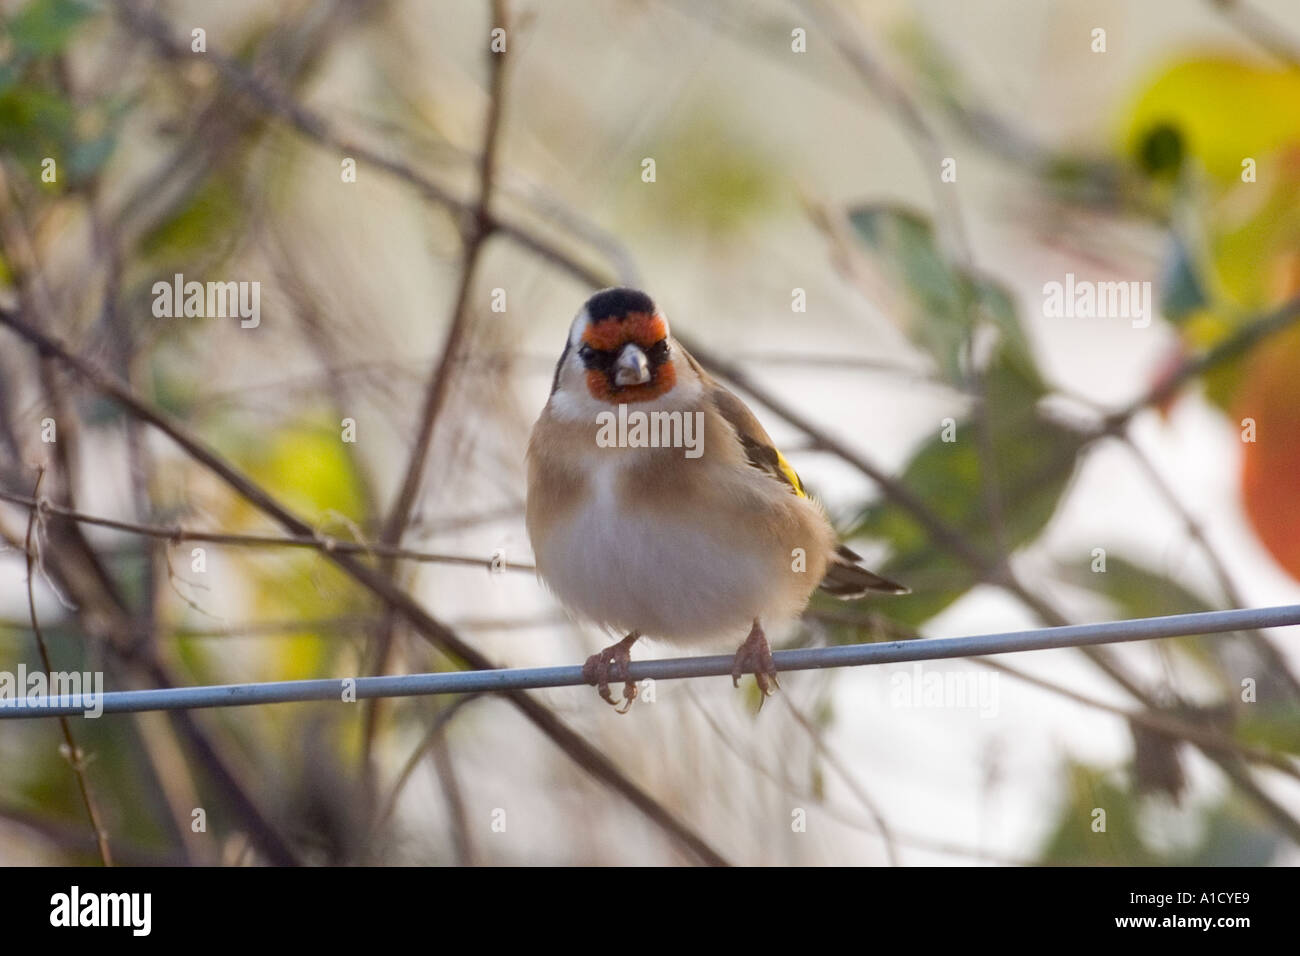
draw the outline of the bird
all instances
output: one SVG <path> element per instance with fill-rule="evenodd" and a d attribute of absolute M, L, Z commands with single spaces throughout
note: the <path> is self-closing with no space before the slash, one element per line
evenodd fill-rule
<path fill-rule="evenodd" d="M 908 589 L 865 568 L 858 554 L 840 542 L 823 507 L 808 494 L 800 478 L 743 401 L 715 380 L 671 334 L 668 319 L 646 292 L 617 286 L 594 293 L 576 313 L 555 369 L 549 397 L 532 430 L 528 446 L 525 520 L 539 578 L 569 612 L 625 637 L 586 659 L 582 677 L 624 714 L 638 694 L 627 674 L 631 648 L 642 636 L 690 647 L 748 631 L 733 660 L 733 687 L 745 673 L 753 673 L 763 702 L 779 685 L 764 627 L 797 618 L 817 588 L 844 600 L 873 593 L 905 594 Z M 622 707 L 609 687 L 624 681 Z"/>

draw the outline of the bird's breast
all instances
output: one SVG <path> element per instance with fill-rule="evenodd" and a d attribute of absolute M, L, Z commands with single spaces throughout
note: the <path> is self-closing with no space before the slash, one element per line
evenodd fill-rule
<path fill-rule="evenodd" d="M 602 625 L 664 639 L 684 641 L 745 631 L 755 617 L 770 619 L 797 614 L 820 579 L 825 536 L 807 503 L 773 489 L 771 497 L 736 488 L 731 472 L 707 473 L 708 463 L 692 463 L 701 470 L 687 480 L 674 480 L 684 474 L 658 460 L 625 455 L 593 455 L 583 471 L 586 485 L 563 518 L 550 521 L 545 535 L 535 535 L 533 543 L 538 569 L 546 583 L 569 609 Z M 793 571 L 791 552 L 801 546 L 813 552 L 813 567 Z"/>

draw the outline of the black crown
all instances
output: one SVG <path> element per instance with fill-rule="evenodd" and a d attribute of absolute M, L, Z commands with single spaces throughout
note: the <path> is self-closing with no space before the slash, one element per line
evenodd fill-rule
<path fill-rule="evenodd" d="M 633 312 L 653 314 L 656 310 L 653 300 L 646 294 L 638 290 L 627 288 L 610 288 L 593 295 L 585 305 L 591 321 L 595 323 L 608 319 L 623 319 L 628 314 Z"/>

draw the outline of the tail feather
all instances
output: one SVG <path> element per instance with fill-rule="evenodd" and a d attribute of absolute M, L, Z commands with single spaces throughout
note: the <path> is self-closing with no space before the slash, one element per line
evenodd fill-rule
<path fill-rule="evenodd" d="M 871 592 L 899 594 L 910 593 L 910 589 L 871 572 L 860 564 L 861 557 L 845 545 L 840 545 L 832 557 L 820 586 L 821 590 L 843 600 L 859 598 Z"/>

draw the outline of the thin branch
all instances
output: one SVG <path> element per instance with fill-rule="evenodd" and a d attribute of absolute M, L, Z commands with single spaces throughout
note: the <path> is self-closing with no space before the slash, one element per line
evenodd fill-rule
<path fill-rule="evenodd" d="M 1141 411 L 1162 405 L 1190 381 L 1219 366 L 1248 352 L 1263 341 L 1289 328 L 1300 321 L 1300 295 L 1261 316 L 1243 324 L 1219 343 L 1199 355 L 1187 359 L 1171 374 L 1163 378 L 1144 394 L 1119 410 L 1107 416 L 1097 430 L 1098 435 L 1116 432 Z"/>
<path fill-rule="evenodd" d="M 1209 563 L 1229 606 L 1243 606 L 1245 601 L 1225 563 L 1211 544 L 1201 523 L 1182 501 L 1151 459 L 1132 438 L 1131 434 L 1126 431 L 1115 436 L 1131 454 L 1158 493 L 1181 520 L 1188 535 L 1197 544 Z M 1287 684 L 1296 698 L 1300 700 L 1300 683 L 1290 669 L 1286 660 L 1265 637 L 1257 632 L 1246 632 L 1245 636 L 1257 653 L 1263 657 L 1271 670 Z"/>
<path fill-rule="evenodd" d="M 435 740 L 430 752 L 448 810 L 457 866 L 474 866 L 474 852 L 463 795 L 452 758 L 447 738 L 444 733 Z"/>
<path fill-rule="evenodd" d="M 76 601 L 69 606 L 74 610 L 85 634 L 91 639 L 104 640 L 109 649 L 144 681 L 163 689 L 176 687 L 177 679 L 152 649 L 135 643 L 129 613 L 112 593 L 94 590 L 98 581 L 106 577 L 95 551 L 79 536 L 64 536 L 59 547 L 47 547 L 42 554 L 46 580 L 57 596 L 65 592 Z M 187 744 L 190 755 L 227 799 L 247 830 L 250 841 L 271 864 L 281 866 L 298 865 L 298 858 L 238 777 L 230 762 L 193 716 L 185 711 L 173 711 L 168 716 Z M 0 535 L 16 550 L 23 550 L 22 538 L 0 523 Z M 49 538 L 59 540 L 59 529 L 72 526 L 67 522 L 50 521 L 44 531 Z M 134 654 L 138 646 L 146 652 L 143 657 Z M 84 573 L 93 566 L 95 574 Z"/>
<path fill-rule="evenodd" d="M 333 148 L 349 148 L 352 153 L 414 186 L 425 198 L 446 206 L 463 226 L 471 207 L 405 164 L 356 147 L 339 139 L 319 116 L 303 109 L 289 98 L 264 87 L 227 57 L 215 62 L 224 78 L 265 110 L 282 119 L 303 134 Z M 982 555 L 959 533 L 947 527 L 925 504 L 859 454 L 823 444 L 827 448 L 849 461 L 880 484 L 884 493 L 913 514 L 931 537 L 976 570 L 981 579 L 995 584 L 1014 594 L 1048 623 L 1061 623 L 1065 618 L 1046 601 L 1028 591 L 1008 570 Z M 502 222 L 498 227 L 513 240 L 583 282 L 595 286 L 610 285 L 606 272 L 590 267 L 545 238 L 525 228 Z M 186 45 L 172 37 L 163 20 L 143 13 L 130 0 L 118 0 L 118 8 L 128 13 L 167 57 L 179 58 L 188 54 Z M 1098 650 L 1089 654 L 1102 669 L 1145 704 L 1151 699 Z M 720 367 L 724 364 L 709 359 L 705 350 L 687 345 L 707 364 Z M 783 417 L 780 405 L 765 401 L 756 388 L 746 389 Z M 1194 363 L 1183 371 L 1187 379 L 1204 370 Z M 1164 385 L 1170 395 L 1182 384 L 1172 380 Z M 812 432 L 793 419 L 788 419 L 814 437 L 825 434 L 816 429 Z M 1216 361 L 1223 350 L 1214 350 L 1204 360 Z"/>
<path fill-rule="evenodd" d="M 458 698 L 435 715 L 427 732 L 405 762 L 372 825 L 370 843 L 374 843 L 379 834 L 391 818 L 402 792 L 424 755 L 441 740 L 451 719 L 466 705 L 484 695 L 478 693 L 471 693 Z"/>
<path fill-rule="evenodd" d="M 854 774 L 839 756 L 825 741 L 821 731 L 798 707 L 788 695 L 783 695 L 786 703 L 798 724 L 805 730 L 815 747 L 871 816 L 885 845 L 887 856 L 891 866 L 899 866 L 900 862 L 891 829 L 887 824 L 882 812 Z"/>
<path fill-rule="evenodd" d="M 1209 0 L 1210 4 L 1222 14 L 1225 20 L 1242 34 L 1282 62 L 1294 66 L 1300 65 L 1300 39 L 1288 33 L 1284 26 L 1262 11 L 1239 0 Z"/>
<path fill-rule="evenodd" d="M 1204 749 L 1241 757 L 1270 767 L 1299 780 L 1300 771 L 1290 756 L 1244 743 L 1206 727 L 1201 727 L 1169 716 L 1164 713 L 1131 709 L 1109 703 L 1081 693 L 1063 685 L 1031 674 L 1002 662 L 976 657 L 972 661 L 1090 708 L 1109 713 L 1172 740 L 1191 743 Z"/>
<path fill-rule="evenodd" d="M 175 684 L 167 668 L 148 646 L 128 640 L 133 631 L 132 616 L 116 582 L 74 522 L 50 522 L 49 570 L 61 578 L 62 588 L 75 597 L 77 611 L 91 637 L 102 639 L 122 660 L 136 667 L 158 687 Z M 187 739 L 193 753 L 244 820 L 252 838 L 269 861 L 281 865 L 296 864 L 296 856 L 272 826 L 205 731 L 186 713 L 172 715 L 172 720 Z M 25 271 L 34 277 L 38 271 L 34 252 L 24 239 L 28 230 L 16 215 L 9 215 L 7 181 L 0 184 L 0 222 L 6 243 L 14 246 Z M 38 279 L 20 282 L 24 301 L 38 325 L 53 326 L 50 297 Z M 71 507 L 71 492 L 76 483 L 73 467 L 77 456 L 68 447 L 77 443 L 75 427 L 55 445 L 55 454 L 63 466 L 58 476 L 64 478 L 61 493 Z M 48 356 L 42 356 L 39 363 L 40 381 L 54 407 L 63 408 L 63 391 Z M 66 429 L 77 421 L 69 410 L 57 414 Z"/>
<path fill-rule="evenodd" d="M 87 778 L 84 753 L 77 745 L 73 735 L 68 717 L 60 715 L 59 722 L 65 742 L 64 754 L 72 769 L 91 826 L 102 863 L 106 868 L 114 865 L 106 831 Z M 37 521 L 37 513 L 34 509 L 30 514 L 27 526 L 25 544 L 27 580 L 26 587 L 31 624 L 42 663 L 47 677 L 52 677 L 54 671 L 49 653 L 38 619 L 35 602 L 34 589 L 36 544 L 34 540 L 34 531 Z M 45 472 L 41 468 L 33 492 L 37 494 Z"/>
<path fill-rule="evenodd" d="M 477 204 L 456 196 L 448 189 L 403 161 L 383 154 L 337 133 L 325 117 L 301 105 L 290 96 L 263 82 L 234 59 L 209 44 L 205 59 L 212 64 L 223 81 L 266 113 L 286 124 L 307 138 L 389 174 L 413 187 L 423 198 L 448 209 L 462 234 L 469 236 L 482 226 L 477 221 Z M 160 55 L 168 60 L 187 61 L 191 55 L 189 40 L 174 35 L 164 19 L 133 0 L 113 0 L 122 18 L 148 38 Z M 600 274 L 598 270 L 584 266 L 528 226 L 491 215 L 489 219 L 494 228 L 540 256 L 571 271 L 578 268 L 581 280 L 588 281 Z"/>
<path fill-rule="evenodd" d="M 529 564 L 484 559 L 471 556 L 426 552 L 402 548 L 339 540 L 313 531 L 310 536 L 219 532 L 173 526 L 150 525 L 91 515 L 52 503 L 47 499 L 38 499 L 0 489 L 0 499 L 26 508 L 60 516 L 84 524 L 108 528 L 131 534 L 166 540 L 177 545 L 190 541 L 234 546 L 288 548 L 305 548 L 320 551 L 398 558 L 421 563 L 437 563 L 473 567 L 493 571 L 505 570 L 535 573 L 535 567 Z"/>
<path fill-rule="evenodd" d="M 688 692 L 688 698 L 717 737 L 733 755 L 783 790 L 788 795 L 814 804 L 831 818 L 851 828 L 881 839 L 883 835 L 877 826 L 856 819 L 843 810 L 829 803 L 821 796 L 794 784 L 787 774 L 780 774 L 754 759 L 753 755 L 742 753 L 739 746 L 723 728 L 693 692 Z M 900 845 L 945 855 L 962 857 L 1010 866 L 1033 866 L 1036 861 L 999 855 L 975 848 L 951 843 L 904 831 L 894 830 L 892 834 L 894 840 Z"/>
<path fill-rule="evenodd" d="M 449 394 L 454 365 L 459 359 L 471 316 L 470 295 L 483 250 L 496 228 L 491 211 L 502 122 L 508 49 L 517 41 L 509 35 L 508 13 L 505 0 L 492 0 L 493 26 L 506 30 L 506 50 L 494 51 L 488 43 L 489 86 L 488 107 L 479 162 L 480 193 L 472 214 L 461 227 L 465 245 L 458 287 L 448 328 L 439 357 L 426 388 L 417 433 L 399 491 L 385 521 L 379 542 L 391 548 L 400 545 L 421 485 L 437 422 Z M 388 669 L 393 643 L 395 614 L 388 608 L 377 633 L 373 674 L 384 674 Z M 363 772 L 368 785 L 370 780 L 371 754 L 380 716 L 380 702 L 367 705 L 363 734 Z M 392 578 L 397 562 L 385 557 L 381 564 L 381 573 Z"/>
<path fill-rule="evenodd" d="M 79 823 L 75 828 L 57 820 L 52 820 L 26 808 L 0 803 L 0 822 L 31 832 L 59 850 L 81 854 L 94 854 L 97 850 L 97 841 L 93 835 L 87 835 Z M 126 844 L 119 838 L 116 842 L 114 861 L 120 866 L 133 867 L 183 867 L 189 862 L 184 855 Z M 11 844 L 6 833 L 6 845 Z"/>

